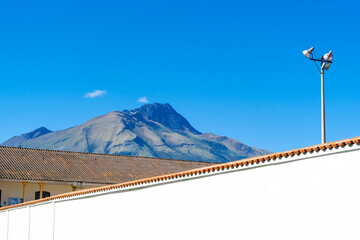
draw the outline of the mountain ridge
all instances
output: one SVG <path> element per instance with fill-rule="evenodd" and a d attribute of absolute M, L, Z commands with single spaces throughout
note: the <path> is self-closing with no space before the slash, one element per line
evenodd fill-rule
<path fill-rule="evenodd" d="M 9 146 L 20 146 L 22 142 L 27 141 L 25 140 L 33 139 L 46 134 L 49 133 L 53 132 L 45 127 L 40 127 L 30 132 L 22 134 L 19 136 L 15 136 L 9 139 L 0 145 Z"/>
<path fill-rule="evenodd" d="M 112 111 L 106 114 L 95 117 L 80 125 L 58 131 L 45 131 L 31 138 L 25 139 L 24 134 L 10 139 L 0 145 L 9 146 L 10 143 L 15 147 L 23 147 L 71 151 L 140 156 L 214 162 L 226 162 L 270 153 L 269 151 L 248 146 L 232 138 L 224 136 L 219 136 L 212 133 L 202 133 L 194 128 L 185 118 L 174 110 L 170 104 L 152 103 L 132 110 Z M 19 140 L 22 135 L 21 141 L 13 141 L 15 139 Z"/>

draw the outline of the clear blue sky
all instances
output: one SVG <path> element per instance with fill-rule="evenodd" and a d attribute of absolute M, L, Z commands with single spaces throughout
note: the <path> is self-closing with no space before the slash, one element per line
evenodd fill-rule
<path fill-rule="evenodd" d="M 93 117 L 115 110 L 131 109 L 142 105 L 137 99 L 146 96 L 149 102 L 169 103 L 180 113 L 186 117 L 195 128 L 202 132 L 210 132 L 235 138 L 247 144 L 277 152 L 320 143 L 320 76 L 313 63 L 302 55 L 301 51 L 313 46 L 318 57 L 331 49 L 334 53 L 334 63 L 325 74 L 328 141 L 360 136 L 360 70 L 360 5 L 358 1 L 145 1 L 5 1 L 0 4 L 0 143 L 13 136 L 44 126 L 52 130 L 59 130 L 83 123 Z M 103 89 L 107 94 L 94 98 L 84 98 L 85 93 Z"/>

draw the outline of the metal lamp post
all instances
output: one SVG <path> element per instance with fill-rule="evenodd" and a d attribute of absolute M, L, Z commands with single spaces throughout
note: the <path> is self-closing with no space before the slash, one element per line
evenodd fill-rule
<path fill-rule="evenodd" d="M 321 75 L 321 121 L 322 143 L 326 143 L 325 119 L 325 105 L 324 86 L 324 71 L 329 69 L 330 66 L 332 62 L 333 57 L 332 55 L 332 51 L 322 56 L 318 59 L 314 58 L 312 53 L 314 49 L 314 47 L 311 48 L 303 51 L 304 56 L 308 58 L 314 62 L 319 71 Z M 320 69 L 316 62 L 320 62 L 321 66 L 320 67 Z"/>

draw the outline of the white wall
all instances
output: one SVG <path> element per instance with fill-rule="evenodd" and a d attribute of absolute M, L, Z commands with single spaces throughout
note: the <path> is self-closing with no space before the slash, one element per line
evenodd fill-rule
<path fill-rule="evenodd" d="M 205 177 L 193 177 L 188 180 L 174 181 L 168 184 L 155 184 L 150 187 L 135 188 L 125 191 L 120 189 L 112 192 L 64 200 L 58 200 L 48 203 L 0 211 L 0 240 L 43 239 L 67 240 L 72 239 L 148 239 L 247 239 L 303 240 L 308 239 L 360 239 L 360 231 L 358 227 L 360 222 L 360 147 L 356 145 L 352 147 L 345 146 L 346 151 L 328 150 L 324 153 L 316 153 L 298 157 L 288 157 L 292 160 L 304 158 L 303 160 L 259 167 L 226 172 Z M 283 159 L 272 163 L 287 161 Z"/>

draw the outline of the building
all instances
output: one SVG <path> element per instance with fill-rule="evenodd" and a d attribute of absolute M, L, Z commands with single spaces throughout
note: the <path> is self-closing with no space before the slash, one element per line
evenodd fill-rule
<path fill-rule="evenodd" d="M 0 146 L 0 206 L 6 206 L 60 194 L 67 192 L 111 184 L 127 182 L 155 176 L 177 172 L 210 165 L 212 163 L 177 160 L 127 156 L 99 154 L 82 153 L 63 151 L 32 149 L 8 147 Z"/>
<path fill-rule="evenodd" d="M 360 137 L 328 143 L 221 164 L 214 165 L 117 184 L 72 192 L 6 207 L 0 208 L 0 240 L 78 239 L 152 239 L 156 240 L 175 239 L 245 239 L 249 240 L 262 239 L 286 240 L 291 239 L 360 239 L 358 227 L 360 212 L 360 193 L 359 189 L 360 175 Z"/>

